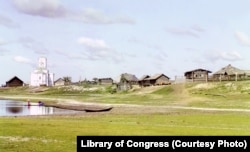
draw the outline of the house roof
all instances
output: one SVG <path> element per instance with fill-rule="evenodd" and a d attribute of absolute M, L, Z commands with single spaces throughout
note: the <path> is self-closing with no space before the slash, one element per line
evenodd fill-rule
<path fill-rule="evenodd" d="M 59 78 L 53 82 L 56 82 L 54 83 L 61 81 L 65 81 L 61 78 Z"/>
<path fill-rule="evenodd" d="M 14 80 L 15 79 L 17 79 L 23 83 L 23 81 L 19 78 L 16 76 L 13 77 L 9 80 L 5 82 L 8 83 Z"/>
<path fill-rule="evenodd" d="M 123 77 L 128 81 L 138 81 L 138 79 L 135 75 L 126 73 L 124 73 L 122 74 L 116 78 L 114 80 L 115 83 L 119 83 L 120 82 L 122 77 Z"/>
<path fill-rule="evenodd" d="M 232 66 L 230 63 L 229 65 L 228 65 L 225 67 L 224 67 L 218 71 L 213 74 L 216 75 L 225 75 L 223 74 L 230 75 L 235 75 L 236 73 L 239 74 L 245 74 L 246 72 L 245 71 Z"/>
<path fill-rule="evenodd" d="M 196 69 L 189 71 L 185 72 L 184 75 L 185 76 L 189 73 L 195 72 L 198 71 L 207 71 L 209 73 L 213 73 L 211 71 L 204 69 L 198 68 L 200 69 Z"/>
<path fill-rule="evenodd" d="M 149 75 L 144 75 L 138 80 L 143 80 L 150 77 Z"/>
<path fill-rule="evenodd" d="M 114 80 L 111 78 L 100 78 L 97 80 Z"/>
<path fill-rule="evenodd" d="M 169 77 L 163 74 L 156 74 L 154 75 L 149 78 L 146 79 L 149 79 L 154 80 L 160 78 L 158 77 L 164 76 L 168 78 L 169 80 Z"/>
<path fill-rule="evenodd" d="M 128 81 L 138 81 L 138 79 L 135 75 L 126 73 L 124 73 L 120 76 L 122 76 Z"/>
<path fill-rule="evenodd" d="M 144 75 L 148 77 L 144 77 L 144 79 L 139 79 L 142 80 L 155 80 L 162 76 L 164 76 L 168 78 L 169 80 L 169 77 L 163 74 L 156 74 L 152 76 Z"/>

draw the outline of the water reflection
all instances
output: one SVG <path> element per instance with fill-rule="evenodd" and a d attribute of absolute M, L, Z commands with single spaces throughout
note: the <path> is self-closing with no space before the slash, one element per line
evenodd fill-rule
<path fill-rule="evenodd" d="M 11 102 L 6 104 L 7 106 L 6 105 L 6 110 L 10 113 L 21 113 L 23 111 L 23 107 L 14 102 Z"/>
<path fill-rule="evenodd" d="M 52 107 L 48 107 L 42 106 L 38 104 L 34 103 L 35 104 L 27 105 L 26 103 L 17 101 L 4 100 L 0 100 L 0 116 L 7 116 L 24 115 L 44 115 L 53 114 L 54 112 L 54 108 Z"/>

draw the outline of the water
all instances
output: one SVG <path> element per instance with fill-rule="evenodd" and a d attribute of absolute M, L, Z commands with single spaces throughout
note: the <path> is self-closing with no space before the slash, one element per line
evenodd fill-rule
<path fill-rule="evenodd" d="M 76 112 L 76 111 L 71 110 L 57 109 L 59 108 L 41 106 L 40 107 L 38 103 L 31 103 L 31 106 L 28 106 L 26 102 L 17 101 L 7 100 L 0 100 L 0 116 L 19 116 L 36 115 L 47 115 L 65 113 L 69 113 Z"/>

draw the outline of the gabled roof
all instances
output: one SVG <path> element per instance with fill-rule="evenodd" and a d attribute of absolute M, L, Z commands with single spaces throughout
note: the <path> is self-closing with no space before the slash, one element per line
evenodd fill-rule
<path fill-rule="evenodd" d="M 120 82 L 122 77 L 125 77 L 123 78 L 130 82 L 131 81 L 138 81 L 138 79 L 135 75 L 126 73 L 124 73 L 114 79 L 115 84 L 116 83 L 119 83 Z"/>
<path fill-rule="evenodd" d="M 114 80 L 111 78 L 98 78 L 98 80 Z"/>
<path fill-rule="evenodd" d="M 5 82 L 8 83 L 14 80 L 15 79 L 17 79 L 23 83 L 23 81 L 19 78 L 16 76 L 14 76 L 14 77 L 7 81 Z"/>
<path fill-rule="evenodd" d="M 149 78 L 146 79 L 154 80 L 157 79 L 162 76 L 164 76 L 168 78 L 169 80 L 169 77 L 163 74 L 156 74 L 154 75 Z"/>
<path fill-rule="evenodd" d="M 196 69 L 189 71 L 185 72 L 184 75 L 185 76 L 189 73 L 195 72 L 198 71 L 207 71 L 209 73 L 213 73 L 210 71 L 205 69 L 199 68 L 200 69 Z"/>
<path fill-rule="evenodd" d="M 232 66 L 231 65 L 230 63 L 229 65 L 228 65 L 225 67 L 224 67 L 218 71 L 213 74 L 216 75 L 235 75 L 236 73 L 239 74 L 245 74 L 245 71 Z"/>
<path fill-rule="evenodd" d="M 138 80 L 143 80 L 150 77 L 149 75 L 144 75 Z"/>
<path fill-rule="evenodd" d="M 138 81 L 138 79 L 135 75 L 126 73 L 124 73 L 120 76 L 122 77 L 122 76 L 128 81 Z"/>
<path fill-rule="evenodd" d="M 164 76 L 168 78 L 169 80 L 170 78 L 169 77 L 163 74 L 156 74 L 152 76 L 150 76 L 146 75 L 149 77 L 144 77 L 144 79 L 139 79 L 142 80 L 155 80 L 162 76 Z"/>
<path fill-rule="evenodd" d="M 60 81 L 64 81 L 63 78 L 59 78 L 53 82 L 55 82 L 55 83 Z"/>

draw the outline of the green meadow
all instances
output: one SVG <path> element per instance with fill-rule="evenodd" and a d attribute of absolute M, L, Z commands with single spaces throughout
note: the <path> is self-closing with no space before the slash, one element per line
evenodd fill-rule
<path fill-rule="evenodd" d="M 99 104 L 108 104 L 114 107 L 110 112 L 91 113 L 67 114 L 62 115 L 32 116 L 0 117 L 0 149 L 6 152 L 21 151 L 62 151 L 69 152 L 76 151 L 76 136 L 94 135 L 170 135 L 250 135 L 250 81 L 241 81 L 235 82 L 230 82 L 192 83 L 188 84 L 174 84 L 166 86 L 160 86 L 141 88 L 135 86 L 133 89 L 125 92 L 114 92 L 110 86 L 72 86 L 44 88 L 33 88 L 25 87 L 6 89 L 0 89 L 0 99 L 25 100 L 29 99 L 35 102 L 41 99 L 47 103 L 53 103 L 58 102 L 63 104 L 70 101 L 85 102 Z"/>

